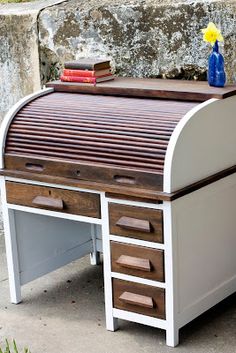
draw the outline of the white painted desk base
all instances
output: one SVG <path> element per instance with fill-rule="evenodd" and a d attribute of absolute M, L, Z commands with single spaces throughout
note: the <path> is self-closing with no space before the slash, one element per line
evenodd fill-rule
<path fill-rule="evenodd" d="M 5 190 L 5 179 L 66 189 L 64 186 L 19 180 L 11 178 L 1 178 L 1 188 L 6 245 L 11 299 L 12 303 L 19 303 L 21 299 L 21 286 L 26 283 L 91 252 L 91 260 L 94 265 L 98 259 L 98 252 L 103 251 L 104 264 L 105 299 L 107 330 L 117 330 L 118 325 L 117 318 L 136 322 L 163 329 L 167 332 L 166 342 L 170 346 L 177 346 L 179 338 L 179 329 L 187 323 L 229 295 L 236 291 L 236 258 L 235 254 L 236 242 L 236 173 L 210 185 L 172 202 L 165 202 L 160 205 L 111 199 L 106 198 L 104 193 L 93 191 L 101 195 L 101 202 L 102 220 L 27 207 L 7 204 Z M 164 244 L 151 243 L 135 239 L 121 237 L 109 234 L 108 213 L 108 202 L 112 202 L 159 209 L 163 209 L 164 217 Z M 165 250 L 165 284 L 118 273 L 111 272 L 110 253 L 110 239 L 116 241 L 161 249 Z M 112 297 L 112 277 L 165 288 L 166 292 L 166 320 L 162 320 L 113 308 Z M 71 190 L 82 190 L 72 187 L 67 187 Z"/>

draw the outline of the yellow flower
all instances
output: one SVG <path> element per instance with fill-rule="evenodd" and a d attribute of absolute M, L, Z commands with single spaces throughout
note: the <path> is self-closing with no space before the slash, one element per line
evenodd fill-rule
<path fill-rule="evenodd" d="M 208 27 L 201 30 L 204 35 L 203 36 L 203 40 L 207 42 L 211 43 L 211 45 L 214 45 L 216 41 L 216 40 L 221 41 L 223 41 L 223 36 L 221 34 L 220 30 L 218 30 L 214 23 L 210 22 L 208 25 Z"/>

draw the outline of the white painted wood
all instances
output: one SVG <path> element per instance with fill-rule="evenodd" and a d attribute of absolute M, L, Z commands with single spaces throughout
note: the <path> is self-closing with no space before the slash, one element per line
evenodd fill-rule
<path fill-rule="evenodd" d="M 202 297 L 191 306 L 185 309 L 184 312 L 180 313 L 179 317 L 178 318 L 178 326 L 181 327 L 185 325 L 189 322 L 196 318 L 198 316 L 221 301 L 232 294 L 236 291 L 236 275 L 230 279 L 221 284 L 218 288 L 214 288 L 213 290 L 209 292 L 203 297 Z"/>
<path fill-rule="evenodd" d="M 57 218 L 67 219 L 69 220 L 87 223 L 100 224 L 102 223 L 101 219 L 99 219 L 91 217 L 77 215 L 66 213 L 54 211 L 43 209 L 36 208 L 25 206 L 17 205 L 8 203 L 7 206 L 10 209 L 26 212 L 33 214 L 38 214 L 52 217 Z"/>
<path fill-rule="evenodd" d="M 236 258 L 235 254 L 236 244 L 236 173 L 196 191 L 177 200 L 172 203 L 173 221 L 174 229 L 173 238 L 179 239 L 175 250 L 178 254 L 178 260 L 176 265 L 178 276 L 178 294 L 175 295 L 178 299 L 178 322 L 183 325 L 214 305 L 228 295 L 236 291 Z"/>
<path fill-rule="evenodd" d="M 177 311 L 177 297 L 178 289 L 177 285 L 178 275 L 176 266 L 178 258 L 177 249 L 177 239 L 173 235 L 173 226 L 174 228 L 172 217 L 172 206 L 171 202 L 163 202 L 164 209 L 163 218 L 164 224 L 164 236 L 166 248 L 164 254 L 166 291 L 165 292 L 166 300 L 165 302 L 167 327 L 166 336 L 166 343 L 168 346 L 175 347 L 179 342 L 179 328 L 176 321 Z"/>
<path fill-rule="evenodd" d="M 110 240 L 117 242 L 128 244 L 138 245 L 141 246 L 156 249 L 164 250 L 166 247 L 164 244 L 151 242 L 146 241 L 133 238 L 124 237 L 115 235 L 110 235 Z"/>
<path fill-rule="evenodd" d="M 76 259 L 85 255 L 84 250 L 86 247 L 88 255 L 92 251 L 91 228 L 90 224 L 46 216 L 19 211 L 14 211 L 15 215 L 15 223 L 18 246 L 19 268 L 22 278 L 25 283 L 40 275 L 47 273 Z M 27 273 L 33 274 L 28 278 Z M 87 246 L 83 244 L 88 243 Z M 35 269 L 35 275 L 33 275 L 34 271 Z M 80 247 L 83 249 L 80 251 Z"/>
<path fill-rule="evenodd" d="M 23 285 L 31 281 L 51 272 L 73 261 L 83 257 L 90 253 L 92 246 L 92 242 L 88 241 L 74 248 L 68 250 L 60 254 L 51 257 L 51 258 L 47 259 L 39 264 L 32 264 L 32 267 L 30 267 L 20 273 L 21 284 Z"/>
<path fill-rule="evenodd" d="M 52 88 L 45 88 L 45 89 L 35 92 L 29 95 L 28 95 L 17 102 L 8 112 L 5 116 L 1 124 L 0 131 L 0 169 L 4 168 L 4 153 L 6 137 L 8 132 L 8 130 L 12 120 L 19 110 L 28 103 L 36 98 L 50 93 L 54 91 L 54 89 Z"/>
<path fill-rule="evenodd" d="M 27 184 L 35 185 L 44 186 L 52 188 L 58 188 L 67 190 L 78 191 L 82 192 L 89 193 L 101 194 L 101 192 L 94 190 L 93 190 L 70 186 L 59 184 L 55 184 L 38 181 L 28 179 L 24 179 L 11 177 L 5 177 L 5 180 L 8 181 L 17 182 Z"/>
<path fill-rule="evenodd" d="M 164 192 L 172 192 L 232 166 L 236 164 L 236 137 L 235 133 L 236 129 L 236 121 L 235 117 L 236 105 L 236 96 L 221 100 L 211 99 L 199 105 L 187 113 L 177 126 L 174 131 L 169 142 L 165 159 L 164 174 Z"/>
<path fill-rule="evenodd" d="M 4 178 L 1 177 L 0 182 L 1 187 L 2 209 L 4 229 L 5 241 L 6 252 L 7 260 L 8 271 L 10 292 L 11 302 L 16 304 L 21 302 L 21 289 L 19 265 L 18 255 L 18 251 L 15 226 L 14 213 L 12 210 L 8 210 L 6 204 L 6 192 Z"/>
<path fill-rule="evenodd" d="M 101 225 L 96 225 L 96 239 L 98 240 L 102 240 L 102 232 Z"/>
<path fill-rule="evenodd" d="M 113 272 L 111 272 L 111 276 L 114 278 L 137 283 L 144 284 L 160 288 L 166 288 L 166 284 L 163 282 L 156 281 L 134 276 L 121 273 Z"/>
<path fill-rule="evenodd" d="M 91 233 L 93 248 L 91 253 L 90 254 L 90 261 L 91 265 L 99 265 L 100 263 L 100 254 L 97 248 L 97 232 L 98 234 L 97 226 L 95 224 L 91 224 Z"/>
<path fill-rule="evenodd" d="M 96 243 L 97 251 L 100 251 L 98 252 L 103 253 L 102 240 L 100 239 L 96 239 Z M 100 256 L 101 258 L 101 255 Z"/>
<path fill-rule="evenodd" d="M 154 318 L 150 316 L 146 316 L 144 315 L 135 313 L 114 308 L 113 311 L 114 318 L 115 317 L 124 320 L 130 321 L 146 325 L 154 327 L 163 329 L 167 329 L 167 324 L 165 320 Z"/>
<path fill-rule="evenodd" d="M 101 253 L 103 252 L 102 241 L 102 230 L 101 225 L 96 225 L 96 245 L 97 251 Z"/>
<path fill-rule="evenodd" d="M 108 203 L 104 192 L 101 196 L 101 206 L 102 224 L 103 246 L 103 255 L 104 277 L 104 288 L 105 302 L 106 324 L 107 330 L 114 331 L 118 328 L 118 321 L 113 315 L 113 303 L 112 288 L 111 265 L 110 243 L 109 234 L 109 222 L 108 207 Z"/>

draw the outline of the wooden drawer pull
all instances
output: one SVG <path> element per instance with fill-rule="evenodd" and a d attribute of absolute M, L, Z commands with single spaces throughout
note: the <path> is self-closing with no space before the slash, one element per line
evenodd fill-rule
<path fill-rule="evenodd" d="M 151 272 L 152 268 L 151 269 L 151 264 L 149 259 L 140 258 L 131 256 L 123 255 L 121 255 L 116 261 L 117 264 L 123 267 L 139 270 L 145 271 L 147 272 Z"/>
<path fill-rule="evenodd" d="M 138 306 L 152 309 L 154 306 L 154 305 L 152 297 L 145 296 L 129 292 L 124 292 L 120 295 L 119 299 L 124 302 L 128 304 L 134 305 Z"/>
<path fill-rule="evenodd" d="M 63 210 L 64 207 L 63 200 L 59 198 L 55 198 L 42 196 L 36 196 L 33 200 L 32 202 L 34 205 L 48 208 L 58 210 Z"/>
<path fill-rule="evenodd" d="M 30 163 L 26 163 L 25 165 L 26 169 L 32 170 L 33 171 L 37 171 L 39 172 L 44 170 L 44 166 L 42 164 Z"/>
<path fill-rule="evenodd" d="M 116 222 L 116 225 L 121 227 L 127 229 L 135 230 L 144 232 L 149 233 L 151 232 L 151 226 L 150 222 L 146 220 L 142 220 L 134 218 L 123 216 Z"/>

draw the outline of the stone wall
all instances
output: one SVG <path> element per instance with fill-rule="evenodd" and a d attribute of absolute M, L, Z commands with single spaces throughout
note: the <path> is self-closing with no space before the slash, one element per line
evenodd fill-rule
<path fill-rule="evenodd" d="M 27 14 L 22 16 L 14 15 L 0 15 L 0 39 L 1 43 L 0 58 L 0 65 L 1 85 L 0 89 L 1 97 L 1 113 L 2 115 L 19 99 L 35 90 L 39 89 L 40 85 L 40 77 L 37 69 L 39 65 L 38 60 L 37 29 L 36 20 L 34 16 Z"/>
<path fill-rule="evenodd" d="M 47 6 L 60 2 L 57 0 L 44 0 L 33 3 L 11 4 L 0 4 L 0 98 L 0 121 L 11 106 L 23 97 L 41 88 L 38 39 L 38 15 L 42 9 Z"/>
<path fill-rule="evenodd" d="M 147 77 L 159 77 L 195 79 L 206 79 L 207 58 L 210 50 L 209 46 L 203 42 L 200 29 L 205 27 L 210 20 L 216 23 L 222 30 L 225 40 L 224 47 L 221 48 L 225 56 L 226 68 L 228 81 L 232 82 L 235 78 L 236 61 L 236 1 L 211 1 L 203 0 L 199 1 L 177 0 L 168 1 L 158 0 L 128 0 L 112 1 L 102 0 L 98 1 L 92 0 L 71 1 L 43 10 L 39 17 L 40 52 L 42 78 L 43 82 L 57 78 L 65 60 L 74 59 L 85 56 L 91 56 L 110 57 L 118 75 L 126 76 Z"/>
<path fill-rule="evenodd" d="M 58 78 L 65 60 L 75 59 L 85 56 L 109 57 L 118 75 L 144 77 L 159 77 L 195 79 L 206 79 L 207 58 L 210 48 L 202 39 L 201 29 L 211 20 L 221 27 L 225 40 L 224 47 L 220 49 L 224 52 L 228 82 L 236 81 L 236 0 L 164 0 L 99 0 L 71 0 L 62 2 L 62 0 L 41 0 L 30 3 L 0 5 L 0 94 L 1 98 L 0 109 L 0 117 L 17 101 L 24 96 L 40 88 L 44 82 Z"/>

